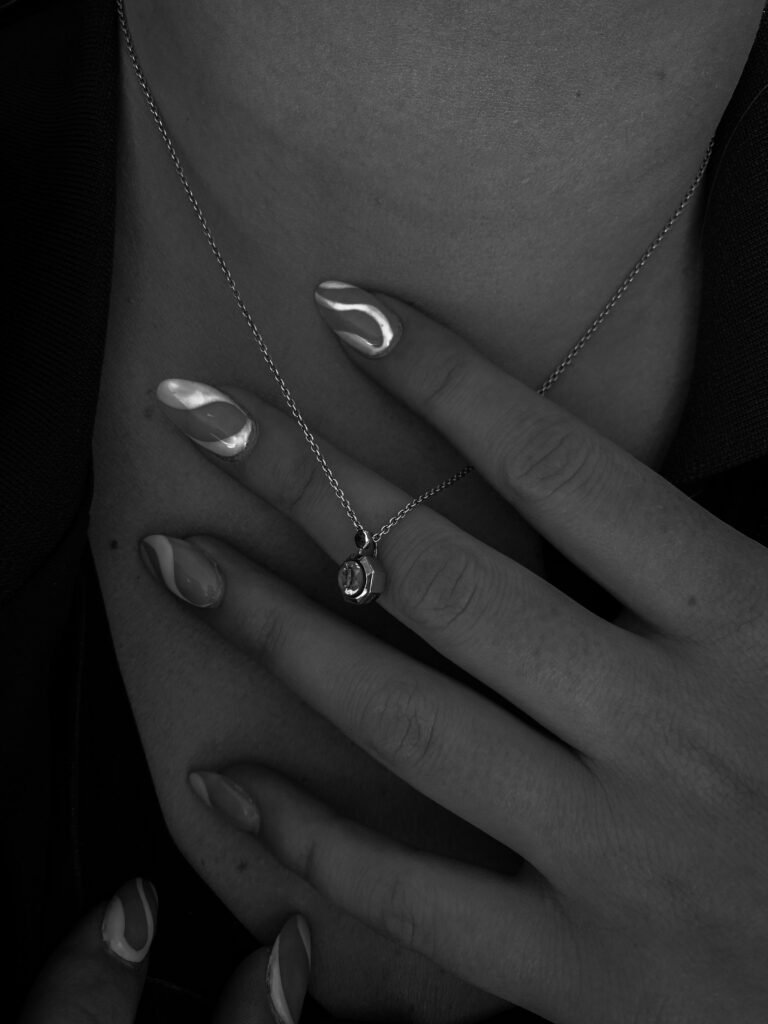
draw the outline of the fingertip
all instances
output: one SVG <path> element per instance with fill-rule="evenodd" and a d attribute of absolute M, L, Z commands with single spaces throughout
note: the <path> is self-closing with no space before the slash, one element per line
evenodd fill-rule
<path fill-rule="evenodd" d="M 111 1024 L 133 1024 L 144 984 L 147 956 L 154 937 L 158 908 L 157 890 L 147 879 L 135 878 L 124 883 L 107 903 L 92 908 L 56 948 L 40 972 L 26 998 L 18 1024 L 91 1024 L 95 1021 L 107 1021 Z"/>

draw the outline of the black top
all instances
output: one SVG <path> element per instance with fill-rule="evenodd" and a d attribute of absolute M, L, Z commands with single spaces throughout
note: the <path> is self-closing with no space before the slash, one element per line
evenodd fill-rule
<path fill-rule="evenodd" d="M 91 493 L 91 440 L 108 316 L 114 230 L 119 28 L 112 0 L 0 0 L 0 124 L 4 247 L 12 265 L 4 270 L 0 323 L 9 373 L 5 387 L 7 439 L 0 452 L 0 595 L 4 636 L 2 647 L 0 790 L 6 827 L 3 856 L 5 934 L 13 943 L 5 991 L 13 1009 L 51 947 L 89 905 L 107 896 L 123 879 L 142 872 L 155 880 L 163 896 L 163 921 L 154 948 L 141 1021 L 206 1021 L 211 1000 L 240 957 L 253 949 L 253 940 L 183 860 L 165 830 L 121 680 L 85 534 Z M 765 13 L 749 61 L 721 123 L 705 181 L 703 300 L 694 372 L 683 417 L 661 474 L 732 526 L 768 546 L 768 18 Z M 556 566 L 564 590 L 601 605 L 593 584 L 547 545 L 547 565 Z M 311 1001 L 304 1021 L 324 1019 Z M 531 1015 L 511 1013 L 508 1020 L 532 1020 Z"/>

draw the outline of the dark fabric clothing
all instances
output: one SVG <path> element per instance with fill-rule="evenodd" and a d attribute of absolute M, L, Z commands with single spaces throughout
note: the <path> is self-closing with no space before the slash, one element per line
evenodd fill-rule
<path fill-rule="evenodd" d="M 211 1000 L 240 957 L 254 948 L 252 939 L 193 872 L 172 844 L 161 817 L 120 676 L 86 538 L 92 479 L 90 446 L 108 316 L 114 229 L 119 30 L 113 0 L 20 0 L 0 11 L 0 124 L 4 241 L 10 264 L 4 272 L 0 320 L 7 370 L 5 393 L 15 434 L 1 447 L 0 578 L 3 633 L 1 779 L 5 834 L 2 845 L 7 936 L 13 937 L 5 989 L 12 1011 L 49 950 L 91 904 L 110 895 L 122 879 L 142 872 L 157 882 L 164 906 L 140 1019 L 144 1022 L 207 1021 Z M 768 89 L 768 19 L 766 15 L 743 76 L 718 129 L 715 151 L 705 181 L 704 296 L 694 375 L 683 419 L 665 461 L 662 474 L 723 520 L 768 545 Z M 546 558 L 565 591 L 603 608 L 605 595 L 550 547 Z M 325 1019 L 311 1002 L 304 1021 Z M 504 1020 L 533 1020 L 528 1014 L 511 1012 Z"/>

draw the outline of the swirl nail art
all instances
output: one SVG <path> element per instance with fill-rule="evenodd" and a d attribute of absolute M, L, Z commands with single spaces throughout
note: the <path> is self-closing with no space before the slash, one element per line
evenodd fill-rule
<path fill-rule="evenodd" d="M 385 308 L 380 301 L 358 287 L 338 281 L 326 281 L 317 286 L 314 296 L 320 314 L 340 339 L 357 351 L 371 358 L 379 358 L 390 353 L 402 336 L 402 323 L 396 315 Z"/>
<path fill-rule="evenodd" d="M 217 607 L 221 603 L 224 593 L 224 582 L 218 567 L 201 549 L 182 539 L 159 534 L 146 536 L 140 540 L 140 551 L 144 563 L 153 575 L 175 596 L 199 608 Z"/>
<path fill-rule="evenodd" d="M 311 945 L 308 927 L 301 915 L 295 915 L 285 924 L 272 947 L 267 966 L 266 979 L 272 1013 L 278 1024 L 295 1024 L 299 1021 L 306 991 L 311 965 Z"/>
<path fill-rule="evenodd" d="M 156 393 L 163 412 L 179 429 L 197 445 L 218 455 L 229 458 L 239 455 L 245 450 L 256 432 L 256 425 L 246 412 L 224 393 L 207 384 L 181 379 L 165 379 L 158 385 Z"/>
<path fill-rule="evenodd" d="M 122 886 L 112 898 L 106 909 L 102 923 L 101 931 L 103 940 L 112 952 L 126 963 L 133 964 L 141 963 L 145 958 L 153 941 L 157 911 L 157 894 L 152 884 L 140 878 L 136 878 Z"/>

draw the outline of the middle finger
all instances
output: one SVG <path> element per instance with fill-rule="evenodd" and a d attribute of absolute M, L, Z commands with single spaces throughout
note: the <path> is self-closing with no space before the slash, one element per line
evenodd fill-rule
<path fill-rule="evenodd" d="M 576 749 L 593 756 L 605 751 L 618 717 L 635 703 L 631 690 L 632 666 L 646 662 L 654 650 L 647 641 L 603 620 L 518 563 L 459 529 L 434 511 L 421 505 L 402 521 L 385 540 L 386 589 L 378 603 L 445 656 L 510 701 Z M 157 391 L 164 413 L 207 454 L 219 455 L 215 462 L 248 489 L 294 520 L 333 558 L 340 562 L 351 553 L 353 530 L 319 466 L 292 419 L 242 389 L 228 388 L 226 393 L 197 382 L 172 380 L 162 382 Z M 380 523 L 411 499 L 403 492 L 320 438 L 321 447 L 346 488 L 365 523 Z M 251 426 L 237 429 L 238 417 L 250 417 Z"/>

